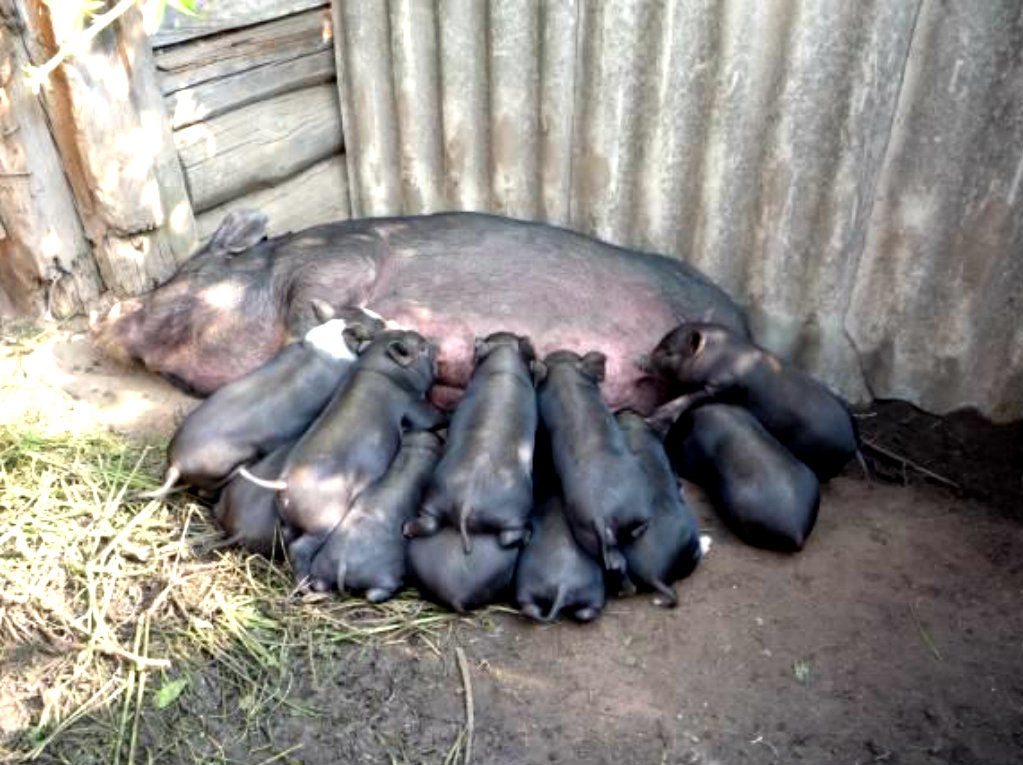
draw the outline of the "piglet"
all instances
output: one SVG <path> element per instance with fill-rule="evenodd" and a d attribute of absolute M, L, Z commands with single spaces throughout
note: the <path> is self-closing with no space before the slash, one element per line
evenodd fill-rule
<path fill-rule="evenodd" d="M 310 575 L 313 589 L 323 591 L 335 585 L 343 592 L 365 593 L 366 599 L 375 603 L 389 600 L 405 581 L 407 565 L 407 542 L 402 533 L 402 524 L 414 516 L 428 481 L 440 458 L 442 447 L 440 437 L 428 431 L 411 431 L 404 434 L 398 453 L 384 477 L 362 492 L 356 499 L 353 506 L 331 533 L 327 541 L 312 559 Z"/>
<path fill-rule="evenodd" d="M 473 535 L 471 553 L 465 553 L 459 530 L 446 527 L 431 536 L 414 538 L 409 543 L 409 565 L 423 595 L 460 613 L 494 602 L 505 595 L 511 586 L 521 546 L 503 547 L 495 535 L 487 534 Z"/>
<path fill-rule="evenodd" d="M 741 405 L 751 411 L 766 429 L 823 480 L 835 476 L 853 455 L 859 455 L 859 439 L 855 422 L 845 402 L 819 381 L 785 364 L 772 354 L 721 325 L 708 323 L 686 323 L 677 327 L 665 336 L 641 365 L 646 370 L 665 379 L 683 397 L 662 407 L 656 416 L 662 420 L 670 418 L 682 409 L 709 400 Z"/>
<path fill-rule="evenodd" d="M 357 496 L 385 474 L 398 450 L 405 427 L 428 430 L 443 423 L 443 415 L 423 398 L 435 378 L 436 348 L 416 332 L 387 330 L 380 333 L 364 349 L 356 369 L 293 449 L 285 464 L 279 485 L 281 489 L 280 506 L 282 518 L 301 532 L 302 536 L 289 547 L 289 554 L 296 576 L 300 581 L 308 572 L 311 559 L 328 535 L 351 508 Z"/>
<path fill-rule="evenodd" d="M 599 386 L 604 377 L 606 358 L 601 352 L 591 352 L 582 357 L 571 351 L 561 350 L 548 355 L 537 368 L 539 410 L 542 423 L 549 435 L 555 471 L 562 487 L 567 519 L 577 542 L 591 555 L 599 559 L 607 571 L 620 575 L 625 573 L 627 563 L 618 547 L 641 536 L 652 518 L 649 488 L 639 462 L 629 449 L 620 428 L 601 397 Z"/>
<path fill-rule="evenodd" d="M 671 428 L 665 443 L 673 465 L 680 475 L 705 490 L 716 511 L 741 539 L 755 546 L 785 551 L 797 551 L 803 547 L 815 523 L 819 505 L 819 483 L 814 473 L 779 443 L 750 412 L 742 408 L 723 404 L 705 404 L 685 412 Z"/>
<path fill-rule="evenodd" d="M 532 504 L 532 467 L 537 418 L 536 397 L 529 366 L 536 356 L 528 340 L 510 333 L 498 332 L 476 342 L 474 371 L 465 393 L 450 422 L 445 453 L 429 486 L 418 518 L 406 524 L 404 531 L 408 537 L 434 535 L 442 524 L 459 528 L 466 553 L 471 551 L 470 533 L 495 533 L 503 546 L 521 543 L 525 537 Z"/>
<path fill-rule="evenodd" d="M 682 498 L 676 477 L 664 448 L 660 434 L 636 413 L 626 410 L 616 413 L 616 419 L 624 434 L 630 449 L 640 461 L 652 493 L 652 507 L 653 515 L 649 528 L 640 538 L 623 546 L 629 580 L 643 589 L 655 591 L 654 604 L 670 607 L 677 606 L 677 597 L 671 585 L 693 572 L 702 557 L 697 518 Z"/>
<path fill-rule="evenodd" d="M 236 469 L 298 438 L 323 409 L 358 359 L 351 346 L 361 339 L 352 332 L 346 319 L 334 317 L 308 331 L 302 341 L 285 346 L 271 361 L 238 380 L 219 389 L 189 414 L 177 430 L 168 447 L 168 467 L 164 483 L 158 490 L 141 495 L 148 499 L 164 497 L 180 479 L 200 489 L 219 488 Z"/>
<path fill-rule="evenodd" d="M 227 535 L 224 545 L 239 544 L 252 552 L 274 558 L 284 551 L 294 535 L 291 529 L 281 524 L 277 508 L 277 496 L 274 490 L 265 488 L 238 474 L 226 486 L 214 508 L 214 516 Z M 279 447 L 251 467 L 251 474 L 260 479 L 272 479 L 279 475 L 294 443 L 289 443 Z"/>
<path fill-rule="evenodd" d="M 553 622 L 563 611 L 582 623 L 592 621 L 600 614 L 605 603 L 605 587 L 604 574 L 598 561 L 580 548 L 569 528 L 560 492 L 556 490 L 538 501 L 532 524 L 533 530 L 530 540 L 522 552 L 515 575 L 515 598 L 520 611 L 525 615 L 538 621 Z"/>

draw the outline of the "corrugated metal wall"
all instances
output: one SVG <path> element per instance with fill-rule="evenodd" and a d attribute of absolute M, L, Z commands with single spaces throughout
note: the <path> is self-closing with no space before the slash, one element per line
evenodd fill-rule
<path fill-rule="evenodd" d="M 900 397 L 939 412 L 972 404 L 1000 421 L 1023 414 L 1023 3 L 992 0 L 741 0 L 673 2 L 402 0 L 386 3 L 334 0 L 338 71 L 354 215 L 373 215 L 474 208 L 559 223 L 623 244 L 675 255 L 694 262 L 748 306 L 758 340 L 829 381 L 854 399 Z"/>

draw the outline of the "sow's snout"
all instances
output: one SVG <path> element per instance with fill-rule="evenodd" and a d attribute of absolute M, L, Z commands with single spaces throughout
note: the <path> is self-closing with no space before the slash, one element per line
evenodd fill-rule
<path fill-rule="evenodd" d="M 89 320 L 90 325 L 89 332 L 92 343 L 107 355 L 123 363 L 131 363 L 133 356 L 132 348 L 135 340 L 136 329 L 141 315 L 142 301 L 135 298 L 128 298 L 117 302 L 102 316 L 96 311 L 91 312 Z"/>

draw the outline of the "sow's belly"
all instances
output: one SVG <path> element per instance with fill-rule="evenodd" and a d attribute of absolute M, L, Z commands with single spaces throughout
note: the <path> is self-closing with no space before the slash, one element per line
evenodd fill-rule
<path fill-rule="evenodd" d="M 642 263 L 635 263 L 637 273 L 619 268 L 567 268 L 554 257 L 539 262 L 531 261 L 520 253 L 484 271 L 458 260 L 432 269 L 427 259 L 407 264 L 366 303 L 384 317 L 416 330 L 439 346 L 437 383 L 429 396 L 434 403 L 449 409 L 457 403 L 473 369 L 474 340 L 501 330 L 529 336 L 540 358 L 555 350 L 568 349 L 583 353 L 597 349 L 608 357 L 606 377 L 600 390 L 611 409 L 631 408 L 646 414 L 663 401 L 663 391 L 637 369 L 635 362 L 681 321 L 692 316 L 681 296 L 667 295 L 654 277 L 642 273 Z"/>

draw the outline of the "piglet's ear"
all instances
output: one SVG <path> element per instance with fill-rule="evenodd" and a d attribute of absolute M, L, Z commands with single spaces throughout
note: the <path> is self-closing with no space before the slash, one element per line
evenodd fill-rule
<path fill-rule="evenodd" d="M 706 336 L 698 330 L 691 330 L 687 339 L 687 348 L 690 354 L 691 355 L 695 356 L 702 352 L 706 343 Z"/>
<path fill-rule="evenodd" d="M 227 254 L 239 254 L 252 247 L 266 237 L 268 218 L 262 211 L 254 209 L 244 209 L 231 212 L 225 217 L 211 239 L 211 248 Z"/>
<path fill-rule="evenodd" d="M 581 368 L 583 372 L 597 382 L 602 382 L 605 378 L 607 357 L 602 353 L 594 351 L 586 354 L 582 359 L 581 364 Z"/>
<path fill-rule="evenodd" d="M 548 368 L 542 361 L 534 360 L 530 364 L 530 370 L 533 378 L 534 386 L 539 386 L 547 378 Z"/>
<path fill-rule="evenodd" d="M 490 349 L 488 344 L 483 338 L 476 337 L 474 341 L 474 359 L 477 363 L 486 356 Z"/>
<path fill-rule="evenodd" d="M 335 318 L 336 314 L 334 307 L 324 300 L 317 298 L 312 298 L 310 301 L 314 315 L 319 322 L 324 323 Z"/>
<path fill-rule="evenodd" d="M 519 350 L 524 360 L 529 363 L 536 359 L 536 352 L 529 338 L 527 337 L 520 337 L 519 342 Z"/>
<path fill-rule="evenodd" d="M 387 355 L 401 367 L 407 367 L 412 364 L 414 357 L 413 352 L 405 342 L 400 340 L 393 340 L 388 344 L 387 351 Z"/>
<path fill-rule="evenodd" d="M 351 324 L 345 327 L 344 334 L 345 341 L 351 349 L 357 353 L 363 353 L 373 340 L 373 333 L 368 329 L 360 324 Z"/>

